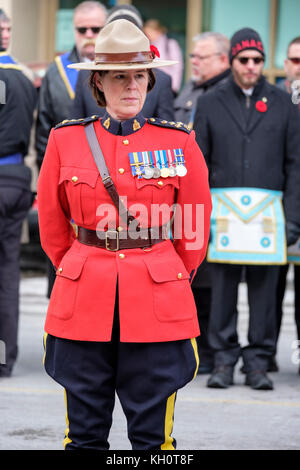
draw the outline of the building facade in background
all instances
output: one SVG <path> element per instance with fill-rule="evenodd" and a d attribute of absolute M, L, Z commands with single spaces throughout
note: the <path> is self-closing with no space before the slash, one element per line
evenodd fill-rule
<path fill-rule="evenodd" d="M 271 84 L 284 75 L 283 66 L 288 44 L 292 38 L 300 35 L 299 19 L 300 15 L 300 0 L 232 0 L 173 0 L 171 10 L 169 1 L 164 0 L 102 0 L 104 4 L 109 8 L 122 3 L 132 4 L 139 9 L 144 19 L 157 18 L 167 27 L 169 35 L 177 40 L 181 46 L 185 59 L 192 49 L 192 38 L 198 33 L 204 31 L 215 31 L 223 33 L 229 37 L 238 29 L 248 26 L 259 32 L 266 47 L 267 57 L 265 74 Z M 72 11 L 82 0 L 0 0 L 0 5 L 12 19 L 13 25 L 12 44 L 11 53 L 21 61 L 28 64 L 37 70 L 43 70 L 43 64 L 51 62 L 55 56 L 68 50 L 73 43 L 72 20 Z M 190 63 L 185 61 L 185 78 L 190 75 Z"/>

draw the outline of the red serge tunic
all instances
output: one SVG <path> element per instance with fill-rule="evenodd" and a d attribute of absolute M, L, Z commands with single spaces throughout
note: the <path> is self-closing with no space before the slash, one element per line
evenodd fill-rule
<path fill-rule="evenodd" d="M 51 131 L 38 183 L 38 202 L 41 245 L 57 269 L 56 279 L 49 304 L 45 326 L 46 332 L 54 336 L 77 340 L 96 341 L 110 341 L 112 329 L 117 281 L 118 281 L 120 334 L 120 342 L 158 342 L 191 338 L 199 335 L 197 313 L 190 284 L 190 273 L 196 269 L 205 257 L 210 227 L 211 200 L 208 182 L 208 171 L 202 154 L 194 139 L 194 132 L 178 130 L 176 124 L 155 119 L 147 121 L 139 115 L 134 119 L 120 123 L 107 115 L 100 120 L 97 116 L 83 120 L 64 122 Z M 101 248 L 84 245 L 77 240 L 70 221 L 79 226 L 94 230 L 105 230 L 109 226 L 124 226 L 103 184 L 86 139 L 84 125 L 92 121 L 112 179 L 120 196 L 132 214 L 139 220 L 141 227 L 158 226 L 168 221 L 176 197 L 173 240 L 162 241 L 149 249 L 134 248 L 114 252 Z M 144 152 L 182 149 L 187 172 L 185 176 L 145 179 L 133 175 L 129 154 L 133 152 Z"/>

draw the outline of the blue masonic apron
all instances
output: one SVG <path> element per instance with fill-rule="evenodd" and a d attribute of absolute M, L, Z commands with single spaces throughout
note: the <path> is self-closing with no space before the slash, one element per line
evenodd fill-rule
<path fill-rule="evenodd" d="M 286 250 L 285 223 L 282 202 L 282 192 L 256 188 L 211 188 L 213 208 L 211 218 L 211 240 L 208 247 L 207 260 L 213 262 L 240 264 L 285 264 L 287 260 Z"/>

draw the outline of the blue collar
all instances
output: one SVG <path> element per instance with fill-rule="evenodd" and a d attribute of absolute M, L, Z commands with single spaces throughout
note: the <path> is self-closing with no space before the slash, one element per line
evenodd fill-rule
<path fill-rule="evenodd" d="M 101 120 L 102 126 L 109 132 L 115 135 L 120 135 L 125 136 L 136 132 L 143 127 L 147 120 L 139 113 L 136 117 L 121 122 L 111 117 L 106 110 L 105 113 Z"/>

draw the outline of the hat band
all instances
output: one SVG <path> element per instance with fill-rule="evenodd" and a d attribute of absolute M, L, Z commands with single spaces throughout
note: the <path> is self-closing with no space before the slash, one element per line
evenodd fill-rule
<path fill-rule="evenodd" d="M 95 53 L 95 64 L 113 63 L 148 63 L 152 62 L 154 57 L 152 51 L 143 51 L 145 52 L 113 53 Z"/>

